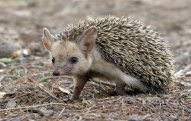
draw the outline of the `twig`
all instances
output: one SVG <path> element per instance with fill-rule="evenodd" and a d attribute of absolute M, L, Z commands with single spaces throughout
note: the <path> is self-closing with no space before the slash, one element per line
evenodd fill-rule
<path fill-rule="evenodd" d="M 65 109 L 65 107 L 64 107 L 59 114 L 56 119 L 56 121 L 58 121 L 59 117 L 61 116 Z"/>
<path fill-rule="evenodd" d="M 125 106 L 123 98 L 121 100 L 121 106 L 122 112 L 124 115 L 125 110 L 124 109 Z"/>
<path fill-rule="evenodd" d="M 27 74 L 28 72 L 27 68 L 23 65 L 21 65 L 21 69 L 22 67 L 24 69 L 24 73 Z"/>
<path fill-rule="evenodd" d="M 4 78 L 4 76 L 0 76 L 0 88 L 2 86 L 1 83 Z"/>
<path fill-rule="evenodd" d="M 90 107 L 89 107 L 83 116 L 84 116 L 84 117 L 88 115 L 91 109 L 95 107 L 95 105 L 94 105 Z"/>
<path fill-rule="evenodd" d="M 59 98 L 58 98 L 52 94 L 48 91 L 42 88 L 42 86 L 38 85 L 39 88 L 43 91 L 50 95 L 50 96 L 58 101 L 60 101 Z"/>
<path fill-rule="evenodd" d="M 34 108 L 46 106 L 56 105 L 69 106 L 70 105 L 71 106 L 73 105 L 61 103 L 50 103 L 48 104 L 35 105 L 31 106 L 19 107 L 15 108 L 1 109 L 0 108 L 0 112 L 12 110 L 16 110 L 25 109 Z"/>
<path fill-rule="evenodd" d="M 49 79 L 64 78 L 69 79 L 73 78 L 72 77 L 66 76 L 49 76 L 47 77 L 41 78 L 39 81 L 39 82 L 43 82 Z"/>
<path fill-rule="evenodd" d="M 92 80 L 95 82 L 100 83 L 107 86 L 115 87 L 115 84 L 113 84 L 109 82 L 98 80 Z M 92 84 L 94 84 L 93 82 Z"/>
<path fill-rule="evenodd" d="M 35 113 L 39 114 L 40 116 L 44 116 L 44 114 L 41 110 L 37 109 L 25 109 L 24 112 Z"/>
<path fill-rule="evenodd" d="M 185 73 L 191 70 L 191 64 L 187 65 L 183 70 L 183 73 Z"/>
<path fill-rule="evenodd" d="M 65 109 L 64 107 L 59 114 L 58 117 L 61 116 Z"/>
<path fill-rule="evenodd" d="M 185 68 L 180 70 L 174 74 L 178 77 L 179 77 L 185 74 L 189 71 L 191 70 L 191 64 L 187 64 L 189 65 L 185 66 Z"/>
<path fill-rule="evenodd" d="M 4 75 L 5 74 L 1 75 L 0 76 L 8 77 L 21 78 L 22 76 L 9 75 L 6 74 Z"/>

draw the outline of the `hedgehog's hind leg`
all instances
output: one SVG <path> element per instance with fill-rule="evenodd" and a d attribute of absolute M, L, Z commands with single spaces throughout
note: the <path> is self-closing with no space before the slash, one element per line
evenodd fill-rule
<path fill-rule="evenodd" d="M 122 81 L 116 81 L 116 87 L 115 92 L 116 90 L 117 95 L 126 95 L 126 90 L 125 89 L 126 83 L 125 83 Z"/>

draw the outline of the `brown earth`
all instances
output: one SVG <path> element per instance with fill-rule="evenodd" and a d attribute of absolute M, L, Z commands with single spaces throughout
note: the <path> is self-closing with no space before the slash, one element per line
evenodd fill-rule
<path fill-rule="evenodd" d="M 13 49 L 13 45 L 18 45 L 22 49 L 28 49 L 32 52 L 26 57 L 21 56 L 8 63 L 0 63 L 0 120 L 6 120 L 10 121 L 15 120 L 110 120 L 150 121 L 163 120 L 168 121 L 191 120 L 191 33 L 191 0 L 93 0 L 8 0 L 0 0 L 0 53 Z M 92 81 L 87 84 L 82 94 L 82 101 L 71 102 L 67 101 L 71 93 L 73 84 L 70 78 L 62 77 L 51 77 L 52 70 L 49 66 L 48 61 L 48 54 L 43 47 L 41 43 L 42 29 L 45 27 L 50 29 L 54 34 L 62 31 L 65 26 L 72 23 L 74 24 L 81 20 L 104 16 L 108 15 L 123 16 L 129 16 L 132 18 L 140 20 L 147 25 L 149 25 L 156 30 L 160 32 L 163 37 L 168 41 L 170 48 L 174 56 L 177 78 L 171 86 L 169 91 L 165 93 L 156 95 L 146 94 L 138 94 L 130 93 L 126 96 L 116 96 L 112 93 L 114 89 L 114 85 L 110 83 Z M 1 47 L 5 44 L 12 45 L 8 47 Z"/>

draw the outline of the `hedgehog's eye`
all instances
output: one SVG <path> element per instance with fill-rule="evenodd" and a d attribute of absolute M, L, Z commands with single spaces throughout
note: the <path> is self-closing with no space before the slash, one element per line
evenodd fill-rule
<path fill-rule="evenodd" d="M 78 62 L 78 58 L 76 57 L 71 57 L 70 59 L 69 57 L 69 62 L 72 64 L 74 64 Z"/>
<path fill-rule="evenodd" d="M 55 58 L 53 56 L 52 61 L 53 65 L 55 62 Z"/>

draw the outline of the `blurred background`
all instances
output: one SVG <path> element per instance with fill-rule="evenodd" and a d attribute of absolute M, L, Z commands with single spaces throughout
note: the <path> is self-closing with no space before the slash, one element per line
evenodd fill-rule
<path fill-rule="evenodd" d="M 45 26 L 53 33 L 57 33 L 61 31 L 69 24 L 76 24 L 79 20 L 91 19 L 97 17 L 101 17 L 109 15 L 122 16 L 130 16 L 131 18 L 140 20 L 147 25 L 151 26 L 155 30 L 160 32 L 162 37 L 163 37 L 169 42 L 170 48 L 175 58 L 175 63 L 178 69 L 182 68 L 190 63 L 191 43 L 191 0 L 0 0 L 0 57 L 3 62 L 7 63 L 12 62 L 8 57 L 16 57 L 21 54 L 30 57 L 35 56 L 42 57 L 46 55 L 45 50 L 41 43 L 42 30 Z"/>
<path fill-rule="evenodd" d="M 144 120 L 151 121 L 159 120 L 170 121 L 186 121 L 191 119 L 191 49 L 191 0 L 0 0 L 0 120 L 35 120 L 39 119 L 48 120 L 86 120 L 115 120 L 119 119 L 123 120 L 140 121 Z M 160 32 L 162 37 L 167 41 L 174 56 L 174 63 L 176 67 L 176 74 L 181 76 L 174 80 L 167 93 L 156 95 L 145 94 L 135 95 L 131 94 L 127 96 L 113 96 L 112 92 L 115 90 L 115 86 L 111 82 L 105 83 L 97 81 L 91 81 L 86 85 L 82 94 L 83 102 L 68 103 L 63 103 L 68 100 L 72 93 L 73 83 L 71 79 L 63 77 L 55 77 L 51 76 L 53 71 L 48 60 L 49 56 L 41 41 L 43 28 L 45 27 L 49 29 L 51 33 L 55 34 L 60 32 L 69 24 L 75 24 L 81 21 L 98 17 L 108 16 L 109 14 L 117 17 L 126 16 L 139 20 L 148 25 L 156 31 Z M 54 106 L 50 103 L 56 103 Z"/>

